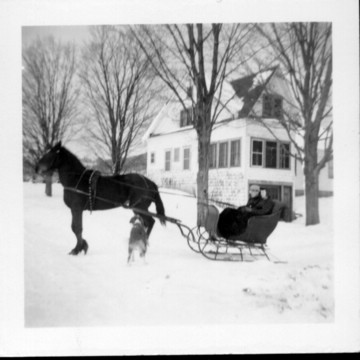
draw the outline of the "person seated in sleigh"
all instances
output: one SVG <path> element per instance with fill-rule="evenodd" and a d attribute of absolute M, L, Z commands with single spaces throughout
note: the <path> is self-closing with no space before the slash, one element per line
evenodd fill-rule
<path fill-rule="evenodd" d="M 268 195 L 266 189 L 254 184 L 250 186 L 249 193 L 249 199 L 246 205 L 236 209 L 230 208 L 225 208 L 220 214 L 218 224 L 218 232 L 225 238 L 230 238 L 228 237 L 239 235 L 245 232 L 249 218 L 253 216 L 267 215 L 271 213 L 274 206 L 274 202 Z"/>

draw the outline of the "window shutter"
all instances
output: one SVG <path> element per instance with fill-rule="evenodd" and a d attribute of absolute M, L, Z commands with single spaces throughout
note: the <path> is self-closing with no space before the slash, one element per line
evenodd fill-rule
<path fill-rule="evenodd" d="M 183 166 L 184 170 L 189 170 L 190 168 L 190 148 L 185 148 L 184 151 Z"/>

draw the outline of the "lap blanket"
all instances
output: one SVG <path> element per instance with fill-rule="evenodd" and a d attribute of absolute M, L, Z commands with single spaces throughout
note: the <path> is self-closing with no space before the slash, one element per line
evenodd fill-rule
<path fill-rule="evenodd" d="M 248 215 L 240 210 L 229 208 L 225 208 L 219 215 L 218 227 L 218 231 L 221 236 L 225 238 L 229 238 L 231 236 L 238 235 L 242 233 L 246 230 Z"/>

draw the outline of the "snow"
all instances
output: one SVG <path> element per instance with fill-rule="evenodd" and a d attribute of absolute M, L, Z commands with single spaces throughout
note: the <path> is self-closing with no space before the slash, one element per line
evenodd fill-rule
<path fill-rule="evenodd" d="M 252 87 L 248 90 L 251 90 L 260 85 L 263 85 L 267 80 L 274 70 L 272 69 L 270 70 L 268 70 L 257 73 L 253 80 L 253 82 Z"/>
<path fill-rule="evenodd" d="M 145 263 L 139 258 L 131 265 L 127 264 L 127 245 L 132 212 L 121 208 L 100 212 L 84 213 L 83 236 L 89 243 L 88 255 L 71 256 L 67 254 L 75 245 L 75 237 L 70 229 L 71 213 L 62 201 L 62 186 L 54 183 L 52 198 L 44 196 L 44 184 L 24 183 L 25 289 L 25 327 L 72 327 L 95 326 L 133 326 L 218 325 L 225 324 L 230 325 L 268 323 L 330 323 L 334 321 L 332 198 L 321 198 L 321 225 L 304 227 L 304 215 L 291 223 L 280 222 L 268 241 L 269 249 L 274 261 L 270 262 L 264 258 L 251 262 L 218 262 L 209 260 L 191 250 L 175 225 L 170 223 L 163 227 L 157 220 L 150 238 L 150 244 Z M 167 215 L 177 218 L 190 227 L 195 226 L 196 200 L 167 189 L 161 189 Z M 295 212 L 304 214 L 304 198 L 296 198 Z"/>
<path fill-rule="evenodd" d="M 225 107 L 233 116 L 237 116 L 237 115 L 244 105 L 244 100 L 243 98 L 239 98 L 235 93 L 234 89 L 231 85 L 229 81 L 224 81 L 221 95 L 221 99 L 224 104 L 226 103 L 226 107 Z M 231 101 L 228 100 L 231 99 Z"/>

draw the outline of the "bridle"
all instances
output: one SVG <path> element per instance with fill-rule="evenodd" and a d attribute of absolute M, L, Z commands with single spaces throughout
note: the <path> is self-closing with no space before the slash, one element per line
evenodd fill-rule
<path fill-rule="evenodd" d="M 55 151 L 55 155 L 52 160 L 50 166 L 49 166 L 47 171 L 52 171 L 56 169 L 54 166 L 54 164 L 58 157 L 60 153 L 60 149 L 59 149 Z"/>

